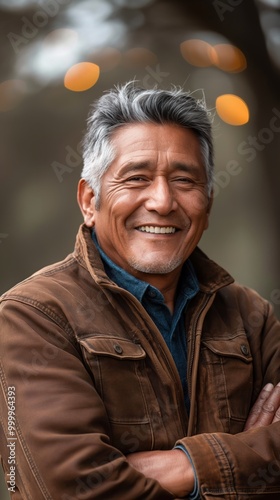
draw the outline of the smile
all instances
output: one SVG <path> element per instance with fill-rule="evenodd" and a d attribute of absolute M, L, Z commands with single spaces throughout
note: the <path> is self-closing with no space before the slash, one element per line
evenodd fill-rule
<path fill-rule="evenodd" d="M 176 229 L 176 228 L 171 226 L 167 227 L 153 226 L 141 226 L 137 228 L 139 231 L 148 233 L 165 234 L 171 234 L 175 233 Z"/>

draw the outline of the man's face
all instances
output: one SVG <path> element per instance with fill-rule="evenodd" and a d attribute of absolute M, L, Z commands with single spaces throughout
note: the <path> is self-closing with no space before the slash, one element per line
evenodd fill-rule
<path fill-rule="evenodd" d="M 180 271 L 184 262 L 193 251 L 208 225 L 209 200 L 207 196 L 207 181 L 198 139 L 194 132 L 172 124 L 159 125 L 155 124 L 131 124 L 118 129 L 115 133 L 112 140 L 116 153 L 115 159 L 103 177 L 101 183 L 101 202 L 98 210 L 93 206 L 92 226 L 94 225 L 100 246 L 113 261 L 133 275 L 148 281 L 148 274 L 165 274 Z"/>

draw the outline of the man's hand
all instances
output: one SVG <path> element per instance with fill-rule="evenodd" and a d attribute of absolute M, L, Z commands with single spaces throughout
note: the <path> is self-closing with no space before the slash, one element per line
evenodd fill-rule
<path fill-rule="evenodd" d="M 127 460 L 133 467 L 146 476 L 156 480 L 167 490 L 177 498 L 183 498 L 189 494 L 194 489 L 194 475 L 193 468 L 185 453 L 180 450 L 175 449 L 167 451 L 151 451 L 134 453 L 127 456 Z M 272 384 L 267 384 L 262 390 L 257 400 L 251 410 L 243 431 L 268 425 L 280 421 L 280 382 L 275 386 Z"/>
<path fill-rule="evenodd" d="M 250 429 L 269 425 L 272 423 L 280 421 L 280 382 L 275 386 L 269 382 L 262 390 L 257 400 L 251 410 L 244 428 L 245 431 Z"/>
<path fill-rule="evenodd" d="M 193 468 L 186 455 L 184 452 L 178 449 L 163 451 L 150 451 L 133 453 L 127 456 L 127 460 L 133 467 L 146 476 L 157 480 L 161 485 L 164 488 L 178 498 L 183 498 L 193 491 L 194 485 L 194 477 Z"/>

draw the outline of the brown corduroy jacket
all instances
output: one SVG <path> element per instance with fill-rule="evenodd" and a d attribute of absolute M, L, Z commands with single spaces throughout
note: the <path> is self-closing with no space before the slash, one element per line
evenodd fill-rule
<path fill-rule="evenodd" d="M 172 449 L 177 442 L 183 444 L 190 453 L 198 477 L 201 499 L 280 499 L 280 423 L 242 433 L 250 409 L 266 382 L 278 383 L 280 379 L 280 324 L 273 315 L 270 305 L 255 292 L 239 285 L 221 268 L 196 248 L 191 257 L 200 285 L 200 291 L 188 306 L 185 317 L 188 352 L 188 371 L 187 376 L 191 405 L 190 416 L 186 414 L 180 379 L 172 357 L 158 329 L 136 298 L 110 281 L 105 273 L 98 253 L 92 241 L 89 229 L 81 225 L 77 238 L 75 251 L 63 261 L 43 269 L 18 285 L 2 296 L 0 310 L 0 370 L 1 388 L 0 453 L 13 500 L 90 500 L 166 500 L 174 497 L 154 480 L 145 477 L 128 464 L 126 454 L 139 451 Z"/>

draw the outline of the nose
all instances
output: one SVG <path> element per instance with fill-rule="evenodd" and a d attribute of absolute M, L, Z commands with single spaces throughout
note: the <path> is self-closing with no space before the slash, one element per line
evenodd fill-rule
<path fill-rule="evenodd" d="M 149 211 L 155 211 L 161 215 L 166 215 L 177 208 L 177 203 L 174 194 L 170 185 L 167 179 L 162 176 L 157 176 L 150 185 L 145 191 L 146 198 L 145 203 L 145 208 Z"/>

